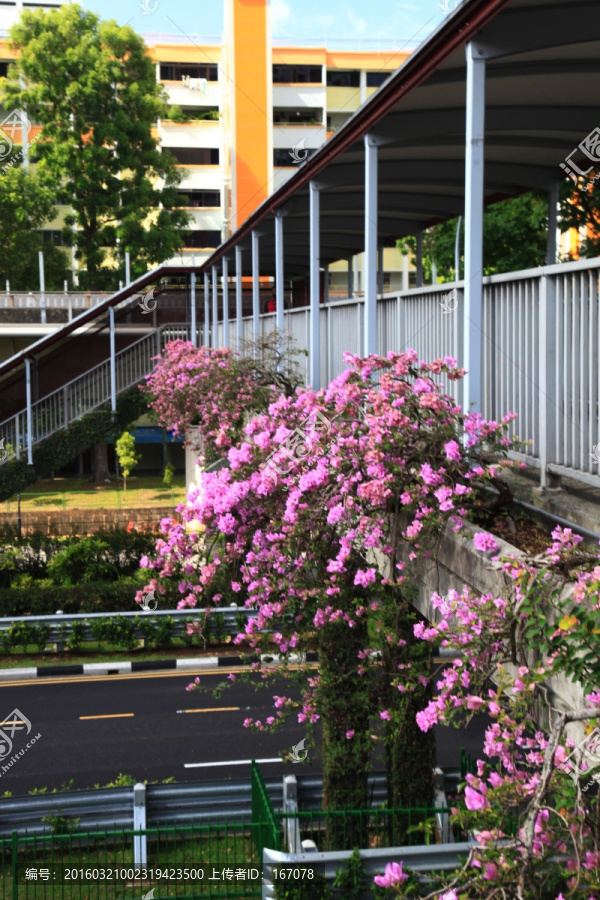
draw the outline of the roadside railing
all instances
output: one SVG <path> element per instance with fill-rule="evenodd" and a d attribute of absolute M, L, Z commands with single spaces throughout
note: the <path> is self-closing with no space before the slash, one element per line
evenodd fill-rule
<path fill-rule="evenodd" d="M 197 609 L 167 610 L 152 609 L 156 600 L 148 600 L 149 612 L 139 608 L 131 612 L 42 615 L 0 618 L 0 646 L 5 649 L 26 644 L 37 644 L 39 652 L 43 651 L 42 645 L 56 644 L 60 648 L 94 641 L 128 648 L 153 635 L 164 634 L 167 628 L 171 637 L 179 637 L 186 633 L 186 625 L 204 617 L 204 608 Z M 203 634 L 207 640 L 226 638 L 244 631 L 247 620 L 256 617 L 256 611 L 240 607 L 212 608 L 207 618 Z"/>

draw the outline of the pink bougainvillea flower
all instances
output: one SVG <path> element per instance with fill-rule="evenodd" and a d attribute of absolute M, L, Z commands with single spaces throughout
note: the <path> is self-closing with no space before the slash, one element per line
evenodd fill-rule
<path fill-rule="evenodd" d="M 386 866 L 384 875 L 379 875 L 374 877 L 374 882 L 380 887 L 389 888 L 398 886 L 408 879 L 408 874 L 404 873 L 402 867 L 403 863 L 392 862 L 387 864 Z"/>

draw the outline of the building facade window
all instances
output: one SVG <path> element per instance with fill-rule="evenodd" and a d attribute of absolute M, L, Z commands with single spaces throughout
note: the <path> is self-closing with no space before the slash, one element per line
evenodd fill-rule
<path fill-rule="evenodd" d="M 385 72 L 380 71 L 376 72 L 367 72 L 366 76 L 367 82 L 366 80 L 367 87 L 379 87 L 390 76 L 391 72 Z"/>
<path fill-rule="evenodd" d="M 164 149 L 173 155 L 180 165 L 219 165 L 219 148 L 193 148 L 165 147 Z"/>
<path fill-rule="evenodd" d="M 273 65 L 273 70 L 272 77 L 273 83 L 307 83 L 322 84 L 322 66 L 290 65 Z"/>
<path fill-rule="evenodd" d="M 275 148 L 273 151 L 273 165 L 276 167 L 292 167 L 296 166 L 305 159 L 309 158 L 316 152 L 316 148 L 306 148 L 299 152 L 299 159 L 294 160 L 291 151 L 287 149 Z"/>
<path fill-rule="evenodd" d="M 299 110 L 294 108 L 280 108 L 273 110 L 273 120 L 274 124 L 287 125 L 322 125 L 323 116 L 322 109 L 316 108 L 308 108 Z"/>
<path fill-rule="evenodd" d="M 360 87 L 360 70 L 336 70 L 334 69 L 327 72 L 327 86 L 332 87 Z"/>
<path fill-rule="evenodd" d="M 221 232 L 218 230 L 196 230 L 183 234 L 184 248 L 191 248 L 216 249 L 221 243 Z"/>
<path fill-rule="evenodd" d="M 167 63 L 160 63 L 160 81 L 181 81 L 182 77 L 199 78 L 203 78 L 210 82 L 218 82 L 218 66 L 214 65 L 201 65 L 177 63 Z"/>
<path fill-rule="evenodd" d="M 37 233 L 41 234 L 42 245 L 52 244 L 55 246 L 67 246 L 64 242 L 61 230 L 41 230 Z"/>
<path fill-rule="evenodd" d="M 212 207 L 216 208 L 221 206 L 221 196 L 220 191 L 208 190 L 187 190 L 178 192 L 181 197 L 187 198 L 186 207 Z"/>
<path fill-rule="evenodd" d="M 7 77 L 8 75 L 8 69 L 9 63 L 6 61 L 0 61 L 0 77 Z"/>

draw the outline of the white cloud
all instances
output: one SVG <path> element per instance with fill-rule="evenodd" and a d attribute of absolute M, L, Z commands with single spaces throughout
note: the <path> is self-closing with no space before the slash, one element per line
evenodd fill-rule
<path fill-rule="evenodd" d="M 284 0 L 272 0 L 270 7 L 272 30 L 273 34 L 280 34 L 286 32 L 288 28 L 294 21 L 290 5 Z"/>

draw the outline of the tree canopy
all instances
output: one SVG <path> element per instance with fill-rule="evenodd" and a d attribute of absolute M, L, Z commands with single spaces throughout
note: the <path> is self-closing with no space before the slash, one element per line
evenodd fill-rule
<path fill-rule="evenodd" d="M 114 287 L 123 271 L 125 250 L 130 252 L 133 276 L 167 259 L 182 246 L 181 231 L 190 220 L 176 189 L 182 177 L 171 154 L 160 152 L 153 132 L 157 119 L 166 114 L 165 94 L 156 80 L 155 67 L 140 36 L 127 26 L 121 27 L 75 5 L 64 5 L 60 10 L 25 12 L 11 30 L 11 46 L 19 54 L 9 69 L 8 78 L 0 81 L 0 103 L 25 110 L 28 118 L 42 126 L 41 138 L 31 152 L 40 177 L 54 190 L 54 200 L 71 208 L 64 220 L 63 235 L 66 245 L 74 245 L 81 266 L 80 285 L 91 288 Z"/>

